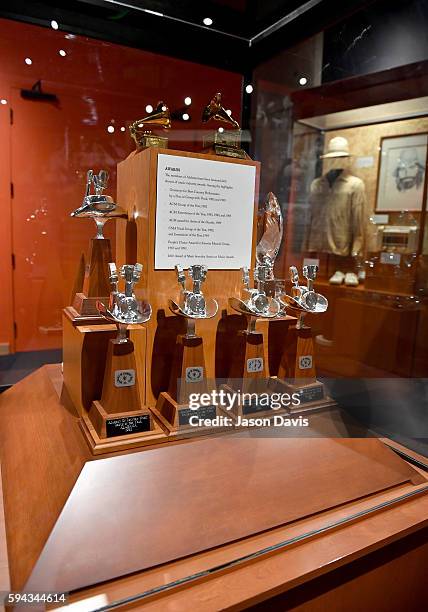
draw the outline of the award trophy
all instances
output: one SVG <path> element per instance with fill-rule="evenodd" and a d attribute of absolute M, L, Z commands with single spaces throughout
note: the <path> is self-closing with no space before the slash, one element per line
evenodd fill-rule
<path fill-rule="evenodd" d="M 256 330 L 256 324 L 258 320 L 285 320 L 284 309 L 277 296 L 273 295 L 274 278 L 273 267 L 282 241 L 283 231 L 282 214 L 275 195 L 269 192 L 263 214 L 263 233 L 256 249 L 256 267 L 254 273 L 254 287 L 250 289 L 250 275 L 247 268 L 242 268 L 242 275 L 243 285 L 240 298 L 233 297 L 229 299 L 229 304 L 233 309 L 246 317 L 247 321 L 247 328 L 239 333 L 240 349 L 232 363 L 227 388 L 233 389 L 239 386 L 243 393 L 267 393 L 267 369 L 263 333 Z M 241 416 L 256 412 L 260 416 L 265 413 L 271 415 L 271 410 L 269 406 L 259 404 L 255 402 L 243 402 L 241 406 L 235 405 L 235 416 Z"/>
<path fill-rule="evenodd" d="M 299 412 L 303 410 L 313 408 L 314 404 L 318 407 L 324 407 L 335 403 L 326 395 L 324 386 L 322 382 L 317 381 L 316 376 L 313 339 L 311 329 L 305 322 L 305 318 L 308 313 L 317 314 L 325 312 L 328 307 L 328 301 L 324 296 L 314 291 L 314 282 L 316 278 L 318 269 L 316 265 L 308 265 L 303 267 L 303 275 L 307 281 L 307 285 L 300 285 L 298 270 L 295 266 L 290 266 L 290 275 L 292 284 L 291 295 L 283 294 L 279 300 L 292 312 L 297 314 L 298 318 L 295 330 L 297 336 L 295 345 L 295 352 L 291 356 L 284 350 L 277 378 L 273 379 L 276 390 L 285 390 L 291 394 L 298 394 L 301 405 L 289 408 L 293 412 Z"/>
<path fill-rule="evenodd" d="M 192 280 L 192 290 L 186 289 L 186 276 L 181 266 L 176 265 L 176 271 L 178 283 L 181 289 L 178 301 L 169 300 L 168 306 L 173 314 L 184 317 L 186 322 L 186 334 L 177 336 L 173 364 L 168 391 L 160 393 L 156 407 L 156 411 L 167 425 L 170 431 L 190 429 L 189 419 L 192 415 L 201 418 L 214 418 L 216 414 L 216 407 L 212 405 L 200 408 L 196 410 L 189 408 L 189 395 L 193 393 L 201 394 L 209 392 L 206 371 L 202 336 L 196 335 L 195 326 L 197 320 L 209 319 L 215 316 L 218 310 L 218 305 L 215 299 L 205 297 L 201 290 L 202 285 L 206 278 L 207 268 L 201 265 L 193 265 L 189 267 L 189 276 Z"/>
<path fill-rule="evenodd" d="M 144 117 L 133 122 L 129 128 L 131 135 L 135 142 L 138 150 L 150 147 L 155 147 L 168 148 L 168 137 L 162 136 L 153 133 L 152 129 L 161 128 L 164 130 L 171 128 L 171 117 L 169 109 L 164 102 L 160 101 L 155 109 L 150 113 Z"/>
<path fill-rule="evenodd" d="M 99 299 L 107 300 L 109 294 L 108 271 L 108 265 L 112 258 L 110 240 L 103 235 L 103 227 L 110 218 L 127 218 L 127 213 L 113 201 L 112 197 L 102 192 L 107 188 L 108 178 L 108 172 L 102 169 L 97 176 L 91 169 L 87 174 L 86 190 L 82 206 L 71 213 L 72 217 L 94 219 L 97 230 L 96 236 L 91 239 L 89 260 L 85 268 L 85 272 L 82 291 L 75 294 L 72 306 L 67 308 L 73 320 L 80 323 L 84 322 L 98 323 L 103 322 L 103 318 L 99 315 L 96 304 Z M 92 186 L 95 192 L 91 193 Z"/>
<path fill-rule="evenodd" d="M 125 282 L 125 292 L 118 291 L 119 277 L 115 263 L 109 264 L 111 290 L 108 306 L 101 302 L 96 303 L 100 314 L 109 322 L 117 326 L 117 338 L 109 340 L 101 398 L 93 402 L 87 417 L 100 439 L 143 434 L 147 435 L 154 430 L 160 432 L 160 428 L 155 423 L 149 410 L 142 406 L 137 376 L 137 369 L 133 343 L 128 336 L 128 327 L 143 324 L 151 318 L 152 309 L 148 303 L 137 300 L 134 293 L 134 286 L 140 278 L 142 269 L 140 264 L 121 266 L 120 276 Z"/>
<path fill-rule="evenodd" d="M 221 103 L 221 93 L 217 93 L 205 108 L 202 115 L 202 122 L 205 123 L 209 121 L 216 120 L 226 124 L 228 129 L 221 127 L 204 139 L 203 145 L 205 149 L 213 152 L 218 155 L 243 159 L 248 159 L 249 157 L 245 151 L 241 147 L 241 140 L 242 132 L 238 122 L 229 115 Z"/>

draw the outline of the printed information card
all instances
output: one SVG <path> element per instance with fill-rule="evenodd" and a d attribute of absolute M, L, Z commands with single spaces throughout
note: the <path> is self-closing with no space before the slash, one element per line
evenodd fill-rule
<path fill-rule="evenodd" d="M 193 264 L 205 265 L 211 269 L 237 269 L 251 265 L 251 256 L 255 187 L 255 167 L 234 163 L 213 161 L 205 159 L 158 154 L 155 260 L 155 269 L 172 269 L 177 263 L 185 268 Z"/>

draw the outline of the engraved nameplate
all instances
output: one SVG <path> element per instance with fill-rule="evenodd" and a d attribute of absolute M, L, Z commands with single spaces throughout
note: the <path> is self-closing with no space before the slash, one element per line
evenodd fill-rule
<path fill-rule="evenodd" d="M 311 402 L 323 400 L 325 396 L 324 393 L 324 388 L 321 384 L 317 386 L 312 386 L 304 388 L 299 389 L 298 393 L 299 395 L 300 403 L 303 404 Z"/>
<path fill-rule="evenodd" d="M 189 421 L 192 416 L 202 419 L 212 419 L 216 417 L 216 406 L 212 405 L 207 406 L 202 406 L 195 410 L 188 408 L 179 410 L 179 425 L 182 426 L 189 425 Z"/>
<path fill-rule="evenodd" d="M 242 407 L 242 411 L 243 415 L 246 415 L 259 412 L 265 411 L 272 410 L 270 405 L 263 402 L 261 403 L 257 401 L 244 401 Z"/>
<path fill-rule="evenodd" d="M 125 435 L 150 431 L 150 414 L 141 414 L 143 415 L 114 418 L 110 418 L 106 420 L 106 431 L 107 437 L 111 437 Z"/>

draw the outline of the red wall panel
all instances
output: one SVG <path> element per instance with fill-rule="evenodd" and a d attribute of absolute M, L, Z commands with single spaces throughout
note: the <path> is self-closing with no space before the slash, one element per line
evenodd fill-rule
<path fill-rule="evenodd" d="M 185 96 L 191 96 L 190 121 L 176 123 L 170 135 L 170 145 L 176 148 L 196 149 L 201 146 L 203 124 L 200 120 L 202 109 L 216 91 L 223 91 L 226 105 L 238 119 L 241 113 L 242 75 L 202 65 L 39 27 L 0 19 L 0 98 L 7 98 L 8 104 L 0 106 L 0 133 L 3 141 L 0 150 L 0 284 L 3 294 L 0 304 L 0 343 L 7 342 L 18 351 L 57 347 L 61 345 L 60 309 L 69 302 L 74 273 L 80 256 L 94 230 L 90 221 L 70 219 L 69 213 L 81 203 L 86 169 L 106 167 L 111 172 L 111 191 L 115 192 L 115 165 L 134 148 L 128 132 L 119 129 L 145 114 L 146 104 L 154 105 L 162 98 L 172 110 L 183 108 Z M 40 78 L 43 90 L 57 94 L 58 103 L 22 100 L 20 88 L 30 88 Z M 16 268 L 13 273 L 11 266 L 11 250 L 15 253 Z M 17 339 L 13 339 L 13 320 L 17 321 Z M 10 198 L 10 181 L 14 182 L 14 199 Z M 13 111 L 13 125 L 9 121 L 10 107 Z M 116 130 L 111 134 L 106 130 L 112 124 Z M 25 58 L 31 58 L 31 65 L 25 64 Z M 107 231 L 112 235 L 112 223 Z"/>

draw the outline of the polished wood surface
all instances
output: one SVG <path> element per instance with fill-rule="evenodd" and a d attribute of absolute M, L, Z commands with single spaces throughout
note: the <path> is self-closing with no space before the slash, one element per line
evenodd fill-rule
<path fill-rule="evenodd" d="M 397 561 L 397 555 L 389 549 L 389 545 L 400 544 L 407 535 L 413 534 L 421 546 L 427 545 L 428 497 L 425 486 L 412 487 L 407 485 L 356 502 L 350 506 L 343 506 L 280 528 L 156 568 L 96 586 L 71 595 L 71 601 L 87 600 L 98 595 L 105 604 L 131 597 L 137 598 L 128 608 L 160 612 L 184 612 L 194 609 L 202 612 L 216 610 L 242 610 L 263 601 L 272 609 L 287 609 L 282 605 L 271 604 L 274 595 L 290 593 L 301 584 L 309 601 L 316 594 L 312 589 L 312 579 L 320 580 L 322 592 L 328 592 L 328 583 L 331 573 L 341 568 L 349 571 L 341 583 L 345 592 L 337 593 L 332 610 L 343 612 L 342 604 L 348 582 L 353 577 L 359 587 L 364 588 L 364 575 L 374 567 L 370 562 L 372 552 L 380 555 L 379 567 L 390 569 L 389 562 Z M 377 593 L 361 591 L 348 609 L 352 612 L 378 609 L 384 612 L 402 612 L 403 608 L 373 608 L 370 602 L 375 595 L 377 601 L 390 602 L 389 593 L 391 589 L 402 598 L 409 595 L 408 584 L 418 588 L 410 597 L 410 601 L 423 601 L 421 594 L 426 587 L 426 581 L 419 582 L 421 568 L 409 565 L 407 556 L 398 564 L 399 572 L 404 579 L 399 581 L 400 591 L 393 587 L 387 575 L 384 582 L 372 586 L 379 589 Z M 228 567 L 227 564 L 284 541 L 292 542 L 283 548 Z M 376 512 L 369 512 L 372 508 L 409 494 L 417 494 L 403 504 L 387 506 Z M 190 576 L 197 577 L 183 584 L 150 595 L 150 589 L 159 589 L 176 581 L 184 581 Z M 362 519 L 347 520 L 352 514 L 367 513 Z M 316 534 L 293 543 L 293 539 L 312 532 Z M 330 611 L 331 599 L 328 607 L 315 608 L 316 612 Z M 324 529 L 329 525 L 338 524 L 334 529 Z M 138 599 L 144 592 L 148 596 Z M 355 561 L 360 564 L 353 570 Z M 419 612 L 420 607 L 410 609 Z M 351 583 L 351 593 L 355 593 Z"/>
<path fill-rule="evenodd" d="M 6 527 L 12 588 L 20 589 L 28 577 L 65 504 L 84 464 L 92 456 L 79 428 L 77 414 L 60 405 L 57 392 L 50 379 L 49 372 L 52 368 L 58 371 L 58 366 L 45 366 L 14 386 L 0 396 L 0 457 L 2 472 Z"/>
<path fill-rule="evenodd" d="M 312 515 L 407 482 L 415 484 L 426 482 L 423 476 L 408 465 L 376 439 L 357 440 L 252 438 L 235 434 L 156 449 L 86 463 L 49 540 L 37 563 L 27 588 L 71 590 L 171 561 Z M 63 564 L 64 551 L 67 551 L 67 564 Z M 157 526 L 154 517 L 163 517 Z"/>
<path fill-rule="evenodd" d="M 27 591 L 40 589 L 45 561 L 54 565 L 45 571 L 56 584 L 64 577 L 55 573 L 68 570 L 83 559 L 82 573 L 92 585 L 99 574 L 92 573 L 91 562 L 97 571 L 112 570 L 115 582 L 96 587 L 112 597 L 164 584 L 204 568 L 212 568 L 285 539 L 313 530 L 401 496 L 427 491 L 426 476 L 420 469 L 411 467 L 376 440 L 275 440 L 252 439 L 241 434 L 195 442 L 183 441 L 155 451 L 136 452 L 86 464 L 42 555 L 36 572 L 27 584 Z M 215 608 L 232 601 L 253 602 L 268 597 L 271 590 L 280 592 L 384 545 L 393 539 L 398 539 L 427 522 L 427 497 L 404 500 L 398 505 L 310 538 L 273 556 L 265 555 L 256 561 L 211 574 L 209 580 L 197 580 L 178 592 L 175 588 L 162 595 L 159 609 L 179 608 L 180 600 L 203 610 L 216 602 Z M 41 447 L 36 439 L 37 468 L 9 474 L 23 451 L 19 444 L 9 445 L 6 452 L 7 475 L 3 474 L 10 555 L 17 549 L 13 541 L 23 530 L 31 541 L 43 527 L 38 524 L 34 534 L 34 515 L 42 522 L 51 510 L 51 495 L 45 495 L 54 478 L 52 493 L 58 490 L 57 478 L 67 478 L 68 471 L 57 457 L 49 463 L 49 479 L 38 454 L 67 447 L 66 459 L 68 464 L 81 438 L 74 435 L 78 417 L 68 412 L 66 430 L 44 424 L 35 437 L 51 441 Z M 218 547 L 117 580 L 117 557 L 123 552 L 125 563 L 133 562 L 140 553 L 145 557 L 148 540 L 145 535 L 148 524 L 168 553 L 173 554 L 181 535 L 172 533 L 177 508 L 185 513 L 176 532 L 184 530 L 183 540 L 187 545 L 204 547 L 217 529 L 229 538 L 236 529 L 236 516 L 240 516 L 239 529 L 250 532 L 254 520 L 258 530 L 264 527 L 269 514 L 279 520 L 279 525 Z M 34 424 L 40 424 L 40 411 L 61 415 L 66 409 L 59 397 L 62 382 L 58 366 L 47 366 L 0 397 L 0 418 L 3 427 L 5 415 L 22 413 L 24 404 L 30 404 L 38 419 L 21 419 L 19 423 L 28 434 L 34 433 Z M 35 512 L 31 512 L 33 486 L 27 486 L 39 478 L 44 479 Z M 11 560 L 12 576 L 21 563 L 27 564 L 31 551 L 25 549 L 26 555 Z M 160 530 L 153 529 L 155 514 L 167 519 Z M 258 491 L 244 509 L 239 508 L 251 494 L 253 486 Z M 162 485 L 169 469 L 173 483 L 166 489 Z M 326 510 L 312 514 L 322 499 L 326 500 Z M 189 502 L 193 510 L 202 502 L 204 511 L 189 514 Z M 27 464 L 32 464 L 31 445 L 27 443 Z M 342 503 L 350 493 L 359 497 L 348 503 Z M 149 459 L 145 470 L 140 460 L 146 453 Z M 132 510 L 126 503 L 130 496 L 136 504 Z M 119 500 L 116 486 L 126 490 Z M 352 484 L 348 483 L 344 474 L 353 474 Z M 164 503 L 169 494 L 175 499 L 171 504 Z M 88 596 L 95 589 L 88 589 L 79 596 Z M 172 458 L 167 451 L 182 450 Z M 37 386 L 40 393 L 27 399 Z M 55 546 L 60 540 L 63 544 L 62 553 Z M 149 546 L 150 555 L 160 550 Z M 146 505 L 146 494 L 149 490 L 150 503 Z M 163 469 L 163 452 L 168 471 Z M 11 436 L 1 427 L 2 436 Z M 149 604 L 159 605 L 151 598 Z M 119 517 L 132 520 L 122 522 Z"/>
<path fill-rule="evenodd" d="M 179 290 L 174 270 L 155 270 L 154 264 L 156 229 L 157 157 L 159 153 L 212 160 L 224 163 L 251 165 L 256 167 L 256 184 L 254 210 L 253 235 L 246 237 L 240 236 L 239 239 L 252 240 L 253 254 L 252 264 L 254 264 L 254 253 L 257 227 L 256 218 L 258 203 L 259 163 L 248 160 L 242 160 L 210 155 L 160 149 L 152 147 L 141 151 L 135 152 L 118 165 L 118 202 L 128 211 L 129 219 L 128 223 L 117 223 L 116 228 L 116 257 L 118 265 L 122 265 L 128 256 L 135 256 L 137 261 L 143 264 L 143 271 L 140 284 L 136 287 L 137 295 L 148 300 L 153 309 L 153 317 L 147 325 L 147 355 L 146 372 L 147 380 L 145 404 L 154 406 L 161 391 L 167 391 L 169 383 L 169 376 L 174 354 L 177 332 L 176 316 L 168 315 L 167 300 L 177 298 Z M 207 371 L 217 375 L 216 368 L 217 364 L 216 353 L 223 351 L 220 342 L 225 336 L 218 334 L 222 319 L 229 311 L 228 298 L 238 293 L 241 283 L 241 270 L 210 270 L 203 289 L 207 296 L 215 298 L 219 304 L 218 314 L 212 319 L 198 321 L 198 333 L 203 337 Z"/>

